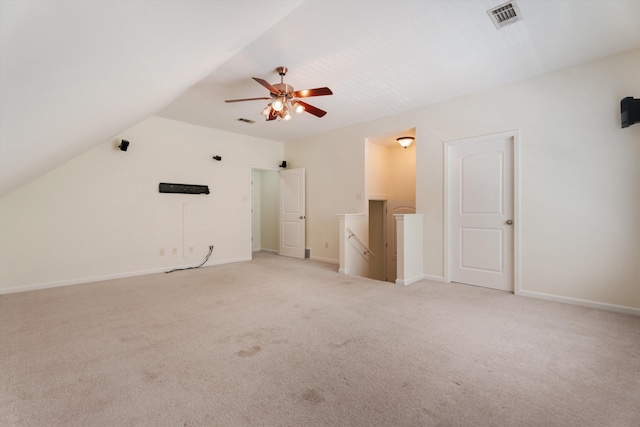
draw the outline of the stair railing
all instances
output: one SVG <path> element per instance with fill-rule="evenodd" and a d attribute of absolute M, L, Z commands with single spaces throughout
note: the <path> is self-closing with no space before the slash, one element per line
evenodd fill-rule
<path fill-rule="evenodd" d="M 364 258 L 368 263 L 369 259 L 366 254 L 369 254 L 375 257 L 375 255 L 364 243 L 351 229 L 347 227 L 346 230 L 348 234 L 347 239 L 352 245 Z"/>

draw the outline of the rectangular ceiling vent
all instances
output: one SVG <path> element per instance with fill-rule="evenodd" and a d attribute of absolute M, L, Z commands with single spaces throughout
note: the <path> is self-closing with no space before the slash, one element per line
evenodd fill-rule
<path fill-rule="evenodd" d="M 518 21 L 522 19 L 520 11 L 515 1 L 510 1 L 487 11 L 487 13 L 497 30 L 505 26 L 513 23 Z"/>
<path fill-rule="evenodd" d="M 254 121 L 249 119 L 243 118 L 239 118 L 236 120 L 244 123 L 253 124 L 256 122 Z"/>

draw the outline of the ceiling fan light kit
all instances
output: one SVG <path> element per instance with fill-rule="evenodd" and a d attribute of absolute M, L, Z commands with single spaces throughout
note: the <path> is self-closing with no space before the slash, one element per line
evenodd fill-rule
<path fill-rule="evenodd" d="M 294 110 L 297 114 L 302 114 L 304 111 L 305 110 L 303 106 L 296 101 L 292 101 L 292 106 Z"/>
<path fill-rule="evenodd" d="M 265 117 L 268 122 L 279 118 L 286 121 L 290 120 L 293 112 L 300 114 L 307 112 L 317 117 L 323 117 L 327 112 L 304 102 L 299 99 L 316 96 L 332 95 L 334 93 L 327 87 L 295 91 L 293 87 L 284 83 L 284 77 L 288 70 L 286 67 L 282 66 L 276 69 L 281 78 L 281 82 L 271 85 L 267 81 L 253 76 L 254 80 L 269 90 L 270 97 L 264 97 L 226 100 L 227 103 L 257 100 L 272 100 L 261 112 Z"/>
<path fill-rule="evenodd" d="M 277 99 L 277 100 L 270 104 L 272 109 L 277 112 L 278 112 L 282 111 L 285 105 L 285 101 L 284 103 L 281 99 Z"/>

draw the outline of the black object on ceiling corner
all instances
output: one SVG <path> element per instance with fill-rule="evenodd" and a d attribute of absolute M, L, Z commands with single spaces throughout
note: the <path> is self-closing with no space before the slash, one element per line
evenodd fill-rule
<path fill-rule="evenodd" d="M 117 147 L 119 147 L 121 151 L 127 151 L 128 147 L 130 143 L 128 140 L 123 140 L 125 139 L 121 140 L 121 144 Z"/>
<path fill-rule="evenodd" d="M 621 127 L 624 128 L 628 127 L 636 123 L 640 122 L 640 99 L 636 99 L 632 97 L 625 97 L 620 101 L 621 119 Z"/>
<path fill-rule="evenodd" d="M 285 168 L 287 167 L 287 163 L 284 159 L 281 164 L 278 166 L 281 168 Z"/>

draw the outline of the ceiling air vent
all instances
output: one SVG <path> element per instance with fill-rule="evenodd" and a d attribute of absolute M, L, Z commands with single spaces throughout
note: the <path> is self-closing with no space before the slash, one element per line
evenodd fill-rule
<path fill-rule="evenodd" d="M 254 121 L 249 119 L 243 118 L 239 118 L 236 120 L 244 123 L 253 124 L 256 122 Z"/>
<path fill-rule="evenodd" d="M 511 1 L 486 11 L 497 30 L 505 26 L 515 22 L 521 20 L 521 13 L 515 1 Z"/>

